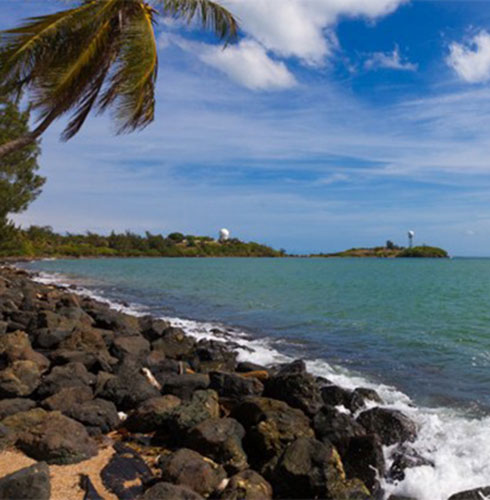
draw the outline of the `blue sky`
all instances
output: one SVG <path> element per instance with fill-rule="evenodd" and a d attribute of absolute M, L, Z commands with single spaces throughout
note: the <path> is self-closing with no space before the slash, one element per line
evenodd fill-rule
<path fill-rule="evenodd" d="M 40 165 L 48 180 L 41 197 L 15 220 L 23 224 L 48 224 L 60 231 L 146 230 L 216 235 L 219 227 L 228 227 L 236 237 L 268 243 L 292 252 L 335 251 L 349 247 L 382 244 L 388 239 L 404 245 L 408 228 L 416 230 L 416 242 L 443 246 L 454 255 L 490 255 L 490 2 L 374 0 L 227 0 L 223 2 L 239 17 L 243 33 L 239 43 L 224 50 L 209 36 L 162 18 L 159 28 L 160 64 L 156 121 L 143 132 L 115 137 L 109 116 L 90 118 L 81 133 L 66 144 L 57 139 L 66 121 L 62 119 L 44 135 Z M 64 8 L 59 1 L 4 0 L 0 1 L 0 28 L 12 27 L 22 18 Z"/>

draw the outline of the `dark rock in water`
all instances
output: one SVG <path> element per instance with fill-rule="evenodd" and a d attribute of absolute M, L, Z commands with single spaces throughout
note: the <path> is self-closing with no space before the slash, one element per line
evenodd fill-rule
<path fill-rule="evenodd" d="M 270 377 L 265 384 L 264 396 L 278 399 L 285 402 L 292 407 L 300 409 L 309 415 L 314 415 L 321 407 L 323 403 L 321 396 L 320 388 L 313 376 L 307 373 L 297 372 L 290 372 L 284 373 L 280 370 L 279 374 Z"/>
<path fill-rule="evenodd" d="M 202 372 L 219 371 L 234 371 L 236 364 L 237 353 L 232 350 L 224 343 L 211 340 L 203 339 L 198 342 L 195 350 L 196 356 L 192 363 L 193 368 Z"/>
<path fill-rule="evenodd" d="M 9 366 L 0 372 L 0 398 L 11 397 L 28 396 L 34 392 L 41 382 L 41 373 L 37 364 L 31 361 L 23 360 L 15 361 Z"/>
<path fill-rule="evenodd" d="M 219 396 L 239 399 L 245 396 L 260 396 L 264 390 L 264 385 L 257 379 L 253 377 L 247 378 L 234 373 L 218 372 L 210 372 L 210 378 L 211 382 L 210 387 L 218 392 Z"/>
<path fill-rule="evenodd" d="M 25 398 L 14 398 L 10 399 L 6 399 L 0 400 L 0 420 L 5 418 L 16 413 L 21 412 L 27 411 L 35 407 L 37 405 L 33 400 Z"/>
<path fill-rule="evenodd" d="M 195 340 L 185 334 L 183 330 L 179 328 L 169 327 L 164 332 L 162 337 L 152 343 L 153 350 L 162 350 L 168 358 L 180 360 L 192 354 L 195 348 Z"/>
<path fill-rule="evenodd" d="M 388 500 L 417 500 L 416 498 L 403 496 L 399 495 L 390 495 L 390 497 L 388 497 Z"/>
<path fill-rule="evenodd" d="M 44 462 L 40 462 L 28 467 L 24 468 L 6 476 L 0 478 L 0 500 L 9 500 L 27 498 L 38 500 L 49 500 L 51 492 L 49 469 L 48 465 Z"/>
<path fill-rule="evenodd" d="M 103 398 L 113 402 L 119 410 L 127 411 L 136 407 L 144 401 L 151 398 L 160 396 L 160 391 L 150 384 L 146 378 L 140 373 L 138 365 L 128 364 L 124 364 L 119 369 L 116 376 L 108 377 L 102 385 L 95 393 Z"/>
<path fill-rule="evenodd" d="M 236 372 L 243 373 L 255 371 L 268 371 L 268 368 L 265 367 L 261 365 L 249 362 L 239 362 L 236 368 Z"/>
<path fill-rule="evenodd" d="M 399 411 L 390 409 L 386 409 L 378 407 L 362 412 L 356 420 L 369 432 L 378 434 L 381 438 L 382 445 L 390 445 L 407 441 L 412 441 L 416 438 L 417 429 L 415 423 L 405 415 Z"/>
<path fill-rule="evenodd" d="M 359 387 L 355 389 L 352 393 L 350 399 L 348 403 L 350 411 L 354 413 L 360 410 L 366 406 L 366 401 L 369 401 L 381 404 L 383 403 L 383 401 L 376 391 L 372 389 Z"/>
<path fill-rule="evenodd" d="M 85 308 L 86 312 L 95 320 L 95 327 L 102 329 L 111 330 L 120 335 L 136 335 L 140 333 L 139 319 L 137 317 L 125 314 L 109 308 L 107 305 L 95 302 L 91 302 L 90 306 Z"/>
<path fill-rule="evenodd" d="M 306 373 L 306 367 L 305 362 L 301 359 L 297 359 L 292 362 L 279 365 L 276 367 L 277 375 L 281 375 L 298 374 Z"/>
<path fill-rule="evenodd" d="M 132 449 L 117 442 L 114 446 L 116 452 L 112 457 L 109 462 L 102 470 L 100 474 L 104 486 L 121 500 L 132 500 L 138 498 L 143 492 L 145 487 L 151 480 L 153 476 L 150 469 L 139 455 Z"/>
<path fill-rule="evenodd" d="M 310 421 L 301 410 L 292 408 L 284 402 L 268 398 L 252 396 L 244 399 L 232 412 L 231 416 L 240 422 L 245 428 L 247 432 L 243 444 L 250 463 L 260 471 L 265 468 L 269 468 L 268 461 L 274 461 L 281 454 L 288 444 L 300 437 L 313 437 L 314 433 L 310 426 Z"/>
<path fill-rule="evenodd" d="M 93 399 L 93 393 L 90 387 L 86 386 L 81 386 L 77 387 L 69 387 L 61 390 L 55 394 L 45 399 L 41 404 L 46 409 L 52 411 L 59 411 L 66 414 L 76 405 L 80 404 Z"/>
<path fill-rule="evenodd" d="M 127 358 L 140 359 L 144 359 L 150 352 L 150 343 L 141 335 L 133 335 L 129 336 L 121 336 L 116 338 L 113 343 L 112 350 L 111 349 L 113 355 L 120 360 Z"/>
<path fill-rule="evenodd" d="M 231 477 L 226 487 L 219 496 L 219 500 L 271 500 L 273 497 L 273 491 L 271 485 L 260 475 L 256 472 L 250 469 L 247 469 Z"/>
<path fill-rule="evenodd" d="M 174 485 L 166 482 L 160 482 L 147 490 L 141 500 L 203 500 L 203 497 L 190 489 L 186 487 Z"/>
<path fill-rule="evenodd" d="M 1 421 L 3 425 L 10 428 L 16 435 L 16 446 L 29 456 L 37 460 L 43 460 L 51 464 L 60 464 L 58 465 L 77 463 L 97 454 L 97 447 L 88 434 L 83 425 L 57 412 L 47 412 L 39 408 L 15 414 Z"/>
<path fill-rule="evenodd" d="M 352 395 L 352 391 L 345 389 L 335 385 L 328 385 L 321 388 L 321 395 L 324 403 L 328 406 L 337 406 L 342 405 L 346 408 L 349 408 L 350 403 Z"/>
<path fill-rule="evenodd" d="M 135 432 L 152 432 L 168 425 L 175 408 L 181 404 L 181 400 L 177 397 L 172 395 L 165 395 L 165 396 L 148 399 L 139 405 L 137 409 L 131 414 L 125 422 L 125 427 L 129 430 Z"/>
<path fill-rule="evenodd" d="M 54 367 L 48 375 L 44 377 L 36 393 L 42 398 L 45 398 L 54 394 L 67 387 L 93 386 L 95 382 L 96 378 L 93 374 L 89 373 L 83 364 L 77 362 Z"/>
<path fill-rule="evenodd" d="M 212 390 L 199 390 L 194 392 L 190 401 L 184 403 L 176 407 L 172 413 L 169 423 L 171 431 L 175 432 L 175 436 L 179 436 L 182 439 L 189 431 L 192 428 L 209 418 L 219 418 L 219 405 L 218 396 L 216 392 Z"/>
<path fill-rule="evenodd" d="M 113 430 L 119 425 L 120 421 L 116 406 L 112 402 L 102 399 L 96 399 L 87 401 L 73 406 L 67 413 L 68 416 L 83 424 L 91 435 L 105 434 Z"/>
<path fill-rule="evenodd" d="M 405 469 L 422 466 L 429 466 L 434 467 L 434 462 L 431 461 L 423 457 L 414 449 L 406 446 L 402 446 L 392 454 L 393 462 L 388 472 L 387 477 L 393 481 L 402 481 L 405 477 Z"/>
<path fill-rule="evenodd" d="M 150 341 L 154 341 L 162 336 L 164 331 L 171 326 L 169 322 L 161 319 L 157 319 L 151 316 L 145 316 L 139 318 L 139 322 L 141 331 L 144 337 Z"/>
<path fill-rule="evenodd" d="M 383 477 L 385 472 L 385 462 L 381 443 L 377 435 L 370 435 L 358 437 L 353 437 L 349 440 L 349 444 L 342 457 L 343 462 L 347 476 L 351 478 L 357 478 L 363 481 L 364 483 L 372 493 L 376 493 L 379 489 L 379 483 L 376 475 Z"/>
<path fill-rule="evenodd" d="M 449 500 L 481 500 L 486 497 L 490 495 L 490 486 L 486 487 L 482 487 L 474 489 L 461 492 L 454 494 L 447 499 Z"/>
<path fill-rule="evenodd" d="M 224 468 L 211 460 L 190 449 L 182 448 L 177 451 L 169 455 L 160 458 L 159 465 L 162 471 L 162 480 L 170 482 L 182 486 L 186 486 L 204 496 L 208 496 L 215 491 L 226 476 Z"/>
<path fill-rule="evenodd" d="M 104 500 L 102 496 L 98 493 L 95 487 L 88 476 L 84 474 L 80 474 L 80 480 L 79 484 L 81 489 L 85 492 L 84 495 L 83 500 Z"/>
<path fill-rule="evenodd" d="M 353 494 L 354 487 L 357 495 L 363 494 L 365 498 L 369 496 L 369 492 L 359 484 L 346 483 L 345 476 L 341 460 L 336 448 L 311 438 L 299 438 L 288 446 L 280 458 L 273 472 L 271 480 L 275 493 L 281 498 L 333 498 L 337 499 L 346 498 L 357 498 Z"/>
<path fill-rule="evenodd" d="M 189 399 L 196 390 L 203 390 L 208 388 L 210 384 L 210 377 L 206 374 L 194 374 L 168 375 L 158 374 L 156 376 L 157 380 L 162 384 L 162 394 L 172 394 L 182 399 Z"/>
<path fill-rule="evenodd" d="M 223 465 L 228 472 L 233 473 L 246 469 L 248 467 L 247 458 L 242 446 L 242 440 L 245 435 L 245 430 L 239 422 L 231 418 L 211 418 L 204 421 L 192 428 L 186 442 L 189 447 L 197 451 Z"/>
<path fill-rule="evenodd" d="M 348 414 L 339 412 L 335 408 L 323 406 L 313 419 L 313 427 L 318 438 L 323 441 L 327 441 L 335 445 L 342 457 L 352 437 L 364 436 L 367 431 Z"/>

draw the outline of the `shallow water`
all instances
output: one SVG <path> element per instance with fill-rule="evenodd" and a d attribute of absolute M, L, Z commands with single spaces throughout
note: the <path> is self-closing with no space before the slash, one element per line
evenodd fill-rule
<path fill-rule="evenodd" d="M 420 426 L 416 448 L 436 462 L 436 467 L 419 467 L 410 471 L 402 483 L 386 486 L 391 491 L 413 495 L 424 500 L 445 500 L 449 494 L 463 489 L 490 484 L 490 299 L 490 259 L 425 260 L 329 259 L 105 259 L 41 261 L 29 264 L 28 268 L 64 274 L 63 280 L 76 281 L 100 296 L 130 303 L 133 310 L 172 318 L 197 336 L 211 336 L 215 324 L 233 326 L 233 334 L 243 345 L 242 357 L 264 362 L 299 356 L 309 359 L 310 369 L 346 386 L 367 385 L 377 388 L 389 405 L 410 413 Z"/>

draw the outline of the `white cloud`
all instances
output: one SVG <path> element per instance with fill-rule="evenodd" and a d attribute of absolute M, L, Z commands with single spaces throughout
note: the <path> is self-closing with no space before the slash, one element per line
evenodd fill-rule
<path fill-rule="evenodd" d="M 395 46 L 394 50 L 388 53 L 380 52 L 376 52 L 370 55 L 370 56 L 365 62 L 364 67 L 367 69 L 377 69 L 382 68 L 405 71 L 417 71 L 418 65 L 405 60 L 400 54 L 398 46 Z"/>
<path fill-rule="evenodd" d="M 284 57 L 294 56 L 308 64 L 321 65 L 326 57 L 332 52 L 336 44 L 336 39 L 332 30 L 340 17 L 364 17 L 370 20 L 374 20 L 391 12 L 408 0 L 224 0 L 224 2 L 239 19 L 242 30 L 263 44 L 266 49 Z"/>
<path fill-rule="evenodd" d="M 234 81 L 248 88 L 255 90 L 282 89 L 291 87 L 295 85 L 296 81 L 294 77 L 289 71 L 284 63 L 270 58 L 263 47 L 255 41 L 251 40 L 244 40 L 235 46 L 230 46 L 223 50 L 221 47 L 213 46 L 207 46 L 200 56 L 201 60 L 210 65 L 224 72 Z"/>
<path fill-rule="evenodd" d="M 472 38 L 468 43 L 464 44 L 453 42 L 450 46 L 450 53 L 447 59 L 448 65 L 453 68 L 462 79 L 470 83 L 478 83 L 490 81 L 490 35 L 487 31 L 482 31 Z"/>

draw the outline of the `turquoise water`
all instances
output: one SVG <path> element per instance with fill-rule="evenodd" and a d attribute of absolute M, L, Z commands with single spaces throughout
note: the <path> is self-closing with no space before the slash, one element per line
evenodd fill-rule
<path fill-rule="evenodd" d="M 42 261 L 29 264 L 30 269 L 61 273 L 72 278 L 83 278 L 85 284 L 108 298 L 127 301 L 155 314 L 215 322 L 236 327 L 255 336 L 271 338 L 276 349 L 290 355 L 325 360 L 331 364 L 342 366 L 373 381 L 392 385 L 407 394 L 418 404 L 430 407 L 444 406 L 464 409 L 478 415 L 490 414 L 490 259 L 422 260 L 332 259 L 292 259 L 123 259 Z"/>

